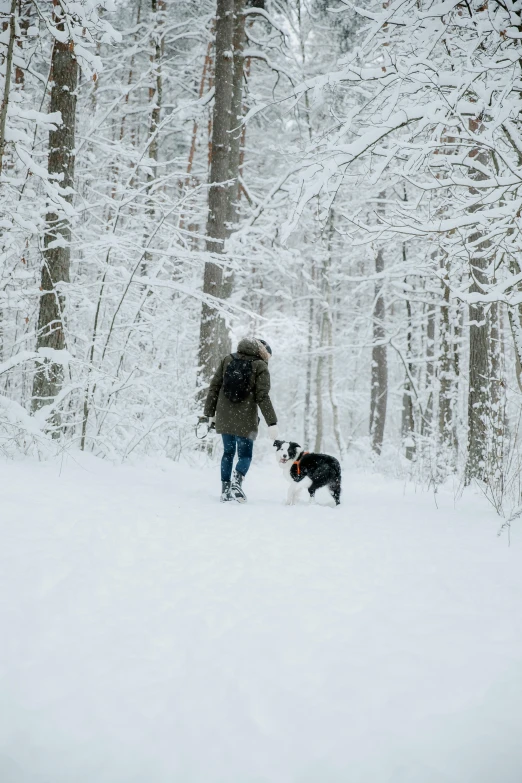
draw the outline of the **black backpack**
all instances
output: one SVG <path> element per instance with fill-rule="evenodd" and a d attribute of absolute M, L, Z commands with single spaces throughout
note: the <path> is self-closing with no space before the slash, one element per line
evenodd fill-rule
<path fill-rule="evenodd" d="M 247 397 L 251 389 L 252 373 L 252 360 L 240 358 L 238 354 L 232 354 L 231 359 L 226 368 L 223 380 L 223 393 L 231 402 L 236 403 L 244 401 Z"/>

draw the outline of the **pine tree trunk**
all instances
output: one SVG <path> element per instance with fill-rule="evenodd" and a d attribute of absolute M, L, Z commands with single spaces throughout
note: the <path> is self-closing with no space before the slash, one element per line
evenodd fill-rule
<path fill-rule="evenodd" d="M 13 55 L 16 32 L 16 21 L 15 19 L 17 0 L 12 0 L 11 4 L 9 20 L 9 36 L 7 52 L 5 62 L 4 90 L 0 110 L 0 176 L 1 176 L 3 165 L 3 159 L 5 147 L 5 132 L 7 115 L 10 93 Z"/>
<path fill-rule="evenodd" d="M 469 379 L 468 402 L 468 457 L 466 465 L 465 479 L 468 484 L 473 479 L 488 480 L 488 430 L 491 423 L 490 356 L 490 331 L 486 308 L 481 302 L 473 302 L 469 307 Z M 490 262 L 489 251 L 491 243 L 486 239 L 482 239 L 484 233 L 478 228 L 468 239 L 470 250 L 470 266 L 471 284 L 469 290 L 471 294 L 484 294 L 488 282 L 487 271 Z M 487 165 L 487 153 L 479 148 L 470 153 L 481 165 Z M 480 131 L 482 126 L 479 119 L 471 119 L 469 128 L 476 133 Z M 475 171 L 472 177 L 478 181 L 486 178 L 482 171 Z M 471 193 L 478 195 L 480 191 L 470 188 Z"/>
<path fill-rule="evenodd" d="M 215 48 L 215 70 L 214 79 L 215 91 L 212 121 L 212 133 L 210 167 L 210 185 L 208 199 L 207 239 L 206 248 L 209 253 L 220 254 L 224 252 L 224 246 L 228 233 L 227 223 L 229 204 L 229 189 L 228 184 L 229 174 L 231 118 L 234 83 L 234 62 L 233 53 L 235 0 L 217 0 Z M 201 390 L 207 386 L 218 360 L 220 353 L 220 336 L 225 328 L 220 323 L 222 319 L 212 302 L 204 302 L 202 308 L 199 348 L 199 383 Z M 223 273 L 221 266 L 213 261 L 206 261 L 204 270 L 203 293 L 218 299 L 222 296 Z"/>
<path fill-rule="evenodd" d="M 235 0 L 233 40 L 233 85 L 231 103 L 231 122 L 230 120 L 228 175 L 229 180 L 227 220 L 230 233 L 237 225 L 239 214 L 239 175 L 241 152 L 241 144 L 244 127 L 241 122 L 243 114 L 244 53 L 245 39 L 245 0 Z"/>
<path fill-rule="evenodd" d="M 323 356 L 326 319 L 324 312 L 321 315 L 321 322 L 319 332 L 319 352 L 316 369 L 316 433 L 314 451 L 319 452 L 321 451 L 324 432 L 323 390 L 323 374 L 324 354 Z"/>
<path fill-rule="evenodd" d="M 333 344 L 333 327 L 331 313 L 330 311 L 328 321 L 328 337 L 329 359 L 328 368 L 329 390 L 329 394 L 332 411 L 333 430 L 335 439 L 340 456 L 344 458 L 344 452 L 343 441 L 341 433 L 339 414 L 339 409 L 334 390 L 334 367 Z"/>
<path fill-rule="evenodd" d="M 508 307 L 508 317 L 512 336 L 515 355 L 515 369 L 518 386 L 522 393 L 522 305 L 514 307 Z M 515 258 L 511 257 L 510 266 L 510 270 L 513 275 L 520 274 L 521 270 L 520 266 Z M 518 285 L 516 290 L 520 290 L 520 285 Z"/>
<path fill-rule="evenodd" d="M 325 289 L 326 309 L 323 315 L 325 320 L 326 336 L 328 352 L 328 386 L 330 403 L 332 411 L 332 424 L 335 441 L 341 458 L 344 457 L 343 438 L 342 440 L 339 416 L 339 409 L 334 389 L 334 375 L 333 332 L 334 328 L 333 317 L 333 300 L 331 278 L 331 268 L 333 257 L 333 250 L 335 230 L 335 213 L 333 208 L 330 208 L 328 240 L 328 253 L 324 279 Z"/>
<path fill-rule="evenodd" d="M 479 302 L 470 304 L 469 309 L 470 326 L 469 331 L 470 346 L 469 357 L 468 427 L 468 458 L 466 468 L 466 481 L 473 479 L 485 480 L 486 478 L 489 407 L 489 336 L 488 321 L 484 305 Z M 485 270 L 487 266 L 487 258 L 480 256 L 472 260 L 473 282 L 470 288 L 470 293 L 483 293 L 483 286 L 486 282 Z M 476 242 L 480 237 L 474 236 Z"/>
<path fill-rule="evenodd" d="M 152 105 L 148 135 L 150 142 L 148 150 L 148 157 L 154 162 L 153 169 L 147 175 L 148 186 L 147 191 L 147 201 L 146 212 L 148 220 L 148 227 L 144 236 L 144 243 L 147 245 L 155 215 L 153 188 L 157 179 L 159 154 L 159 147 L 158 130 L 160 125 L 163 87 L 161 66 L 163 43 L 160 39 L 161 24 L 165 19 L 165 0 L 152 0 L 152 9 L 154 21 L 153 35 L 150 44 L 152 49 L 150 56 L 152 84 L 149 88 L 149 103 Z M 144 254 L 143 262 L 141 266 L 141 274 L 146 276 L 153 255 L 147 250 Z"/>
<path fill-rule="evenodd" d="M 519 306 L 514 308 L 509 306 L 508 311 L 508 315 L 515 353 L 515 370 L 519 389 L 522 393 L 522 307 Z"/>
<path fill-rule="evenodd" d="M 5 132 L 10 94 L 14 48 L 16 37 L 16 28 L 17 24 L 16 15 L 16 8 L 17 4 L 16 0 L 11 0 L 10 14 L 8 26 L 9 28 L 9 37 L 5 63 L 4 89 L 0 109 L 0 180 L 2 176 L 5 147 Z M 0 362 L 4 360 L 4 311 L 0 309 Z M 15 82 L 17 81 L 18 69 L 15 69 Z M 21 26 L 22 20 L 18 16 L 18 25 Z M 16 43 L 21 47 L 21 42 L 19 38 Z M 7 377 L 6 381 L 8 384 L 9 380 Z M 24 25 L 25 29 L 28 25 Z"/>
<path fill-rule="evenodd" d="M 41 292 L 38 321 L 37 348 L 49 348 L 59 351 L 65 348 L 65 296 L 61 283 L 69 283 L 71 230 L 69 218 L 62 212 L 57 210 L 47 214 L 41 280 Z M 49 134 L 49 146 L 48 169 L 50 175 L 59 179 L 60 188 L 72 190 L 74 182 L 76 102 L 76 93 L 78 82 L 78 66 L 72 42 L 68 40 L 62 42 L 55 40 L 52 54 L 52 85 L 50 105 L 50 112 L 61 112 L 62 124 Z M 34 377 L 32 407 L 36 410 L 52 401 L 61 390 L 63 382 L 63 367 L 49 358 L 38 370 Z M 59 420 L 55 414 L 53 436 L 58 437 Z M 72 203 L 72 192 L 65 196 L 67 203 Z M 63 23 L 57 27 L 64 29 Z"/>
<path fill-rule="evenodd" d="M 377 279 L 375 286 L 375 301 L 373 313 L 373 337 L 371 381 L 370 428 L 371 448 L 378 456 L 382 450 L 387 408 L 388 377 L 387 358 L 387 351 L 385 342 L 385 302 L 382 291 L 383 286 L 382 279 Z M 378 275 L 384 271 L 384 255 L 381 247 L 377 253 L 375 263 L 375 270 Z"/>
<path fill-rule="evenodd" d="M 443 461 L 446 461 L 453 443 L 453 418 L 452 411 L 454 400 L 454 382 L 455 378 L 453 348 L 450 343 L 451 332 L 450 327 L 450 307 L 449 286 L 444 287 L 444 301 L 441 311 L 440 346 L 439 393 L 438 439 Z"/>
<path fill-rule="evenodd" d="M 160 36 L 161 24 L 164 22 L 166 6 L 165 0 L 152 0 L 152 11 L 154 15 L 154 34 L 151 43 L 152 51 L 150 56 L 151 68 L 151 76 L 153 79 L 153 83 L 149 88 L 149 101 L 152 106 L 149 133 L 149 138 L 152 138 L 149 148 L 148 155 L 154 162 L 154 168 L 149 177 L 152 181 L 157 178 L 157 167 L 159 148 L 157 130 L 160 124 L 163 86 L 162 81 L 162 70 L 161 66 L 163 42 Z"/>
<path fill-rule="evenodd" d="M 405 446 L 405 455 L 408 460 L 412 460 L 415 454 L 415 425 L 413 405 L 413 397 L 414 389 L 412 388 L 413 368 L 412 360 L 413 354 L 412 338 L 413 334 L 412 311 L 410 299 L 406 299 L 407 324 L 406 341 L 406 348 L 407 352 L 406 361 L 407 369 L 404 383 L 402 407 L 401 432 L 402 439 Z M 406 268 L 407 252 L 406 243 L 402 242 L 402 262 Z M 408 195 L 405 182 L 403 184 L 403 200 L 406 204 L 408 200 Z M 404 280 L 406 285 L 407 279 Z"/>
<path fill-rule="evenodd" d="M 505 395 L 504 371 L 503 360 L 504 354 L 502 320 L 502 305 L 497 302 L 493 302 L 488 313 L 488 318 L 490 326 L 490 358 L 491 362 L 490 379 L 491 411 L 491 440 L 489 466 L 489 474 L 497 484 L 502 481 L 503 475 L 504 427 Z"/>
<path fill-rule="evenodd" d="M 406 345 L 407 354 L 406 361 L 408 368 L 404 383 L 402 409 L 401 436 L 405 444 L 405 455 L 408 460 L 412 460 L 415 454 L 414 435 L 413 390 L 411 380 L 413 372 L 413 366 L 411 363 L 411 358 L 413 354 L 412 343 L 412 312 L 410 300 L 406 299 L 407 322 Z M 403 257 L 405 260 L 405 249 L 403 245 Z"/>
<path fill-rule="evenodd" d="M 425 353 L 427 361 L 426 366 L 425 387 L 427 394 L 427 402 L 425 407 L 421 430 L 423 435 L 430 438 L 433 433 L 434 397 L 435 365 L 434 361 L 435 349 L 436 315 L 435 307 L 432 305 L 427 305 L 426 348 Z"/>
<path fill-rule="evenodd" d="M 245 17 L 244 12 L 245 0 L 235 0 L 233 40 L 233 85 L 231 103 L 231 112 L 229 140 L 228 178 L 230 182 L 227 195 L 228 200 L 227 215 L 227 237 L 236 228 L 239 220 L 239 198 L 240 194 L 239 175 L 241 160 L 241 145 L 244 127 L 241 123 L 243 107 L 244 57 L 243 53 L 245 42 Z M 220 353 L 225 354 L 231 351 L 230 338 L 224 320 L 220 319 L 220 334 L 219 339 Z M 225 270 L 223 274 L 221 295 L 223 299 L 228 299 L 232 293 L 234 280 L 232 271 Z"/>
<path fill-rule="evenodd" d="M 466 484 L 473 479 L 487 480 L 488 430 L 490 422 L 490 389 L 489 364 L 490 340 L 489 325 L 485 306 L 480 302 L 469 304 L 469 339 L 470 343 L 469 358 L 468 425 L 468 455 L 465 474 Z M 479 228 L 469 236 L 470 267 L 471 283 L 469 290 L 471 294 L 484 294 L 488 282 L 487 271 L 490 260 L 489 254 L 490 242 L 486 239 L 482 239 L 483 233 Z M 487 153 L 478 148 L 470 153 L 481 165 L 487 165 Z M 476 133 L 480 131 L 482 127 L 480 119 L 469 120 L 471 130 Z M 474 171 L 473 178 L 478 181 L 485 179 L 485 174 L 481 171 Z M 472 195 L 479 195 L 479 191 L 470 188 Z"/>
<path fill-rule="evenodd" d="M 312 385 L 312 360 L 313 338 L 314 310 L 314 300 L 312 294 L 310 294 L 309 304 L 308 321 L 307 350 L 305 381 L 305 391 L 303 415 L 304 421 L 303 423 L 304 427 L 303 436 L 304 434 L 304 446 L 308 449 L 311 439 L 311 407 Z"/>

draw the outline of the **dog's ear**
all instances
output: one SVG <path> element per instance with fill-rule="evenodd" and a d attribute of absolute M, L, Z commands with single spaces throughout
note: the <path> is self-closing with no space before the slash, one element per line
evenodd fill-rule
<path fill-rule="evenodd" d="M 290 442 L 288 446 L 288 453 L 290 457 L 290 458 L 294 459 L 297 455 L 301 449 L 300 445 L 298 443 L 294 442 Z"/>
<path fill-rule="evenodd" d="M 278 440 L 274 440 L 273 445 L 276 449 L 280 449 L 284 442 L 285 441 Z"/>

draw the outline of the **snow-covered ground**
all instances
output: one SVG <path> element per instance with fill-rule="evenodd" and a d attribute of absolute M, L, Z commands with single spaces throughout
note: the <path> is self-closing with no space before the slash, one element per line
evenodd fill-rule
<path fill-rule="evenodd" d="M 522 767 L 522 537 L 515 528 L 510 549 L 505 538 L 495 536 L 500 522 L 481 497 L 471 494 L 454 506 L 452 493 L 440 493 L 437 510 L 432 495 L 374 475 L 346 473 L 342 507 L 283 506 L 286 488 L 275 464 L 255 467 L 247 480 L 248 506 L 217 503 L 217 471 L 173 465 L 163 468 L 115 467 L 92 458 L 67 456 L 62 463 L 2 463 L 0 627 L 0 783 L 497 783 L 521 783 Z"/>

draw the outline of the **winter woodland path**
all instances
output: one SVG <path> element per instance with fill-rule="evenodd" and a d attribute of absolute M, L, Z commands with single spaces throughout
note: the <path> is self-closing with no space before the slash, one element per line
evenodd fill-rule
<path fill-rule="evenodd" d="M 480 497 L 471 495 L 454 507 L 452 494 L 441 494 L 437 511 L 432 496 L 372 475 L 346 474 L 341 508 L 281 505 L 287 489 L 274 464 L 255 468 L 247 481 L 248 506 L 218 504 L 216 471 L 168 465 L 165 470 L 112 465 L 84 457 L 59 463 L 2 463 L 3 493 L 1 521 L 0 780 L 4 783 L 494 783 L 519 783 L 522 778 L 522 535 L 515 530 L 510 550 L 505 538 L 496 538 L 499 521 Z"/>

